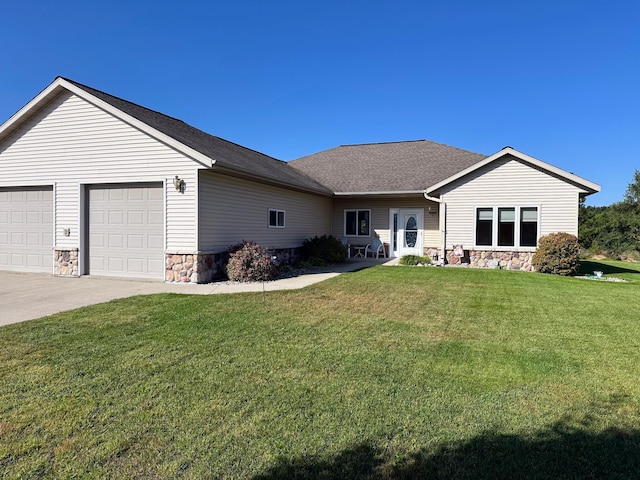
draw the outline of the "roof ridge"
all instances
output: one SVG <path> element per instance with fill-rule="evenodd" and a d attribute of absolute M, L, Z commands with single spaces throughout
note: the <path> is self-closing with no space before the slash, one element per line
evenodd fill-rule
<path fill-rule="evenodd" d="M 487 156 L 486 154 L 477 152 L 443 143 L 427 139 L 418 139 L 414 140 L 389 141 L 385 142 L 376 142 L 356 144 L 346 144 L 340 145 L 333 148 L 352 147 L 370 146 L 409 143 L 427 142 L 429 143 L 466 152 L 477 155 Z"/>
<path fill-rule="evenodd" d="M 340 145 L 337 147 L 365 146 L 370 145 L 380 145 L 387 144 L 406 143 L 417 142 L 430 141 L 426 139 L 417 139 L 415 140 L 405 140 L 397 141 L 375 142 L 366 143 L 346 144 Z"/>

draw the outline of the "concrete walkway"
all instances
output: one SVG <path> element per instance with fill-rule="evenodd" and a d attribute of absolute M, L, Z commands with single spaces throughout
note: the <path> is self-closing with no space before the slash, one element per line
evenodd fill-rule
<path fill-rule="evenodd" d="M 173 284 L 160 282 L 114 278 L 85 276 L 77 278 L 66 278 L 43 274 L 4 272 L 0 271 L 0 326 L 38 318 L 60 312 L 85 306 L 138 295 L 161 293 L 198 294 L 219 294 L 299 289 L 344 273 L 386 263 L 394 263 L 397 259 L 368 259 L 366 260 L 354 260 L 341 265 L 336 265 L 304 275 L 264 283 L 244 283 L 216 282 L 208 284 Z"/>

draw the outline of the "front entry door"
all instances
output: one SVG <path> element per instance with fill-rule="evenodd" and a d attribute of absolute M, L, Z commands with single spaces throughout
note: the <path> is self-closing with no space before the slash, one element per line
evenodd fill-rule
<path fill-rule="evenodd" d="M 423 211 L 420 209 L 398 209 L 391 212 L 390 226 L 394 236 L 393 249 L 394 256 L 401 257 L 405 255 L 423 255 Z"/>

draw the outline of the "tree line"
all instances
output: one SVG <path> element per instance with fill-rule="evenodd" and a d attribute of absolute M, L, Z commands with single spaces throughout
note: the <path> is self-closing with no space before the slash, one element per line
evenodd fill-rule
<path fill-rule="evenodd" d="M 622 201 L 603 207 L 586 206 L 581 202 L 579 210 L 579 242 L 585 254 L 592 255 L 601 255 L 626 260 L 640 260 L 640 170 L 635 170 L 632 181 L 628 186 Z"/>

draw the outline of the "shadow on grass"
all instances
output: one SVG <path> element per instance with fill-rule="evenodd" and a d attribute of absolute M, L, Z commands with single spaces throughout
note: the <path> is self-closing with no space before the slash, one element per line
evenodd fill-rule
<path fill-rule="evenodd" d="M 379 447 L 369 443 L 364 443 L 344 451 L 334 458 L 324 459 L 309 457 L 290 460 L 282 459 L 268 471 L 253 478 L 257 480 L 296 479 L 498 479 L 631 479 L 640 476 L 640 431 L 626 431 L 613 429 L 596 434 L 586 431 L 558 425 L 533 437 L 486 433 L 462 443 L 443 446 L 433 451 L 421 450 L 403 457 L 385 458 L 385 453 Z"/>
<path fill-rule="evenodd" d="M 579 273 L 583 275 L 586 274 L 593 274 L 593 272 L 597 270 L 602 271 L 605 276 L 607 275 L 624 273 L 635 274 L 640 277 L 640 270 L 627 268 L 617 265 L 611 265 L 595 261 L 591 261 L 581 260 L 580 262 Z"/>

